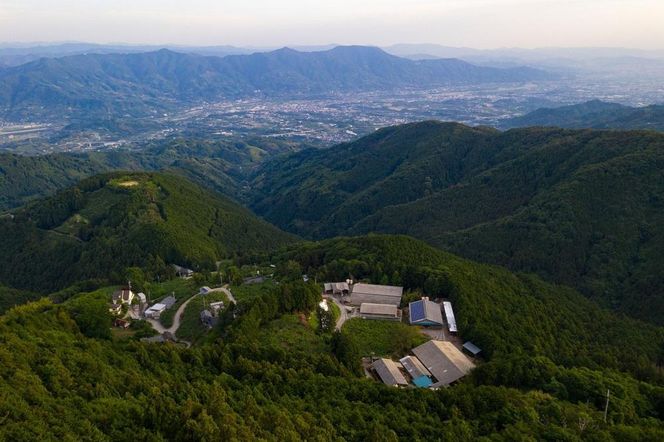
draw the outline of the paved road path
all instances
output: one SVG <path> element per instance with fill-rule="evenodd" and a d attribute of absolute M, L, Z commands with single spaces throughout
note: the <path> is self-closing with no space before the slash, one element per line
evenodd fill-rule
<path fill-rule="evenodd" d="M 237 304 L 237 301 L 235 301 L 235 297 L 231 292 L 225 285 L 224 287 L 223 287 L 219 289 L 214 289 L 216 290 L 220 290 L 225 293 L 226 293 L 226 296 L 228 296 L 228 302 L 232 302 L 233 304 Z"/>
<path fill-rule="evenodd" d="M 178 308 L 175 314 L 172 326 L 168 328 L 166 328 L 157 320 L 146 318 L 146 321 L 151 324 L 154 330 L 161 334 L 165 332 L 169 332 L 175 336 L 180 326 L 181 317 L 190 301 L 194 299 L 198 294 L 194 294 Z M 212 289 L 209 292 L 215 292 L 220 291 L 226 294 L 230 302 L 236 304 L 236 300 L 228 288 L 224 287 Z M 185 341 L 179 341 L 182 342 L 189 344 Z"/>
<path fill-rule="evenodd" d="M 338 319 L 337 320 L 335 329 L 340 330 L 343 325 L 348 318 L 348 314 L 346 309 L 344 305 L 338 300 L 334 297 L 330 297 L 326 297 L 326 299 L 331 300 L 337 305 L 340 311 L 340 315 Z"/>
<path fill-rule="evenodd" d="M 146 319 L 158 333 L 162 334 L 165 332 L 169 332 L 175 336 L 177 331 L 180 326 L 181 317 L 189 302 L 194 299 L 197 295 L 196 294 L 192 296 L 179 307 L 174 316 L 173 324 L 170 328 L 166 328 L 162 325 L 160 321 L 152 319 Z"/>

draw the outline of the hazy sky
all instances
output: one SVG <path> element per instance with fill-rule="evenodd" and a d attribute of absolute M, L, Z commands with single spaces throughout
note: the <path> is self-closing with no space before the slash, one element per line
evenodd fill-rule
<path fill-rule="evenodd" d="M 0 42 L 61 41 L 117 42 L 161 44 L 170 43 L 204 45 L 222 44 L 264 46 L 323 44 L 329 43 L 386 45 L 394 43 L 436 43 L 446 45 L 485 48 L 503 47 L 580 46 L 613 46 L 664 49 L 664 0 L 347 0 L 321 1 L 305 0 L 0 0 Z"/>

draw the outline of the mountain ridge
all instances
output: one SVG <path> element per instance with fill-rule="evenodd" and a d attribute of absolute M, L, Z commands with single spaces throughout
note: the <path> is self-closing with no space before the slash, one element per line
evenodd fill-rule
<path fill-rule="evenodd" d="M 264 164 L 253 181 L 254 197 L 249 207 L 279 227 L 311 239 L 374 232 L 410 235 L 470 259 L 506 266 L 513 270 L 536 273 L 548 280 L 573 286 L 594 299 L 657 323 L 664 315 L 663 281 L 653 269 L 664 264 L 656 253 L 664 237 L 660 224 L 664 216 L 664 183 L 660 182 L 664 159 L 664 135 L 649 131 L 610 131 L 545 128 L 514 129 L 505 132 L 446 123 L 426 122 L 388 128 L 359 140 L 322 151 L 307 150 Z"/>
<path fill-rule="evenodd" d="M 24 117 L 30 113 L 44 113 L 43 106 L 76 114 L 87 113 L 145 115 L 193 101 L 252 96 L 310 95 L 410 87 L 423 88 L 462 83 L 502 82 L 551 79 L 553 74 L 530 68 L 492 68 L 476 66 L 456 59 L 415 61 L 400 58 L 373 47 L 351 46 L 316 52 L 301 52 L 286 48 L 271 52 L 219 57 L 180 53 L 165 49 L 148 53 L 75 55 L 58 58 L 45 58 L 0 71 L 0 108 L 6 117 Z"/>
<path fill-rule="evenodd" d="M 634 107 L 597 100 L 592 100 L 587 102 L 555 108 L 541 108 L 522 116 L 509 119 L 500 125 L 504 129 L 533 126 L 551 126 L 578 129 L 582 128 L 628 130 L 649 130 L 664 131 L 664 105 L 651 105 L 639 107 Z"/>
<path fill-rule="evenodd" d="M 11 287 L 39 292 L 57 291 L 79 280 L 92 279 L 119 280 L 125 268 L 135 266 L 146 268 L 155 273 L 168 272 L 167 265 L 178 264 L 200 269 L 214 269 L 216 260 L 244 253 L 265 251 L 292 241 L 296 238 L 254 216 L 251 212 L 228 199 L 192 183 L 185 178 L 173 174 L 152 172 L 113 172 L 85 178 L 76 185 L 47 198 L 33 202 L 0 219 L 0 235 L 4 249 L 0 279 Z"/>

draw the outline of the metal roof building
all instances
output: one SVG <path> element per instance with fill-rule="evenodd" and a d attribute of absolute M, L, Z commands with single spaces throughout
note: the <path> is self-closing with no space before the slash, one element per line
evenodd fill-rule
<path fill-rule="evenodd" d="M 474 364 L 460 351 L 450 342 L 431 340 L 413 349 L 414 354 L 434 377 L 436 382 L 431 386 L 435 387 L 448 385 L 456 381 L 464 376 L 474 368 Z"/>
<path fill-rule="evenodd" d="M 396 305 L 385 304 L 381 304 L 363 303 L 360 307 L 360 316 L 365 319 L 370 319 L 395 320 L 397 321 L 401 319 L 400 312 Z"/>
<path fill-rule="evenodd" d="M 482 350 L 470 341 L 468 341 L 463 344 L 463 350 L 467 351 L 469 353 L 473 356 L 478 356 L 482 351 Z"/>
<path fill-rule="evenodd" d="M 403 292 L 403 287 L 401 287 L 358 283 L 353 285 L 351 292 L 351 296 L 350 303 L 353 305 L 360 305 L 364 303 L 381 304 L 390 304 L 398 307 L 400 305 Z"/>
<path fill-rule="evenodd" d="M 434 326 L 442 327 L 444 325 L 442 316 L 441 307 L 440 305 L 427 299 L 420 299 L 422 300 L 411 302 L 409 305 L 410 323 L 413 325 Z"/>
<path fill-rule="evenodd" d="M 372 365 L 372 367 L 380 378 L 386 385 L 395 386 L 405 386 L 409 384 L 398 368 L 397 364 L 390 359 L 382 358 L 375 361 Z"/>
<path fill-rule="evenodd" d="M 421 362 L 415 357 L 410 356 L 406 356 L 400 360 L 402 365 L 410 375 L 415 385 L 420 388 L 427 388 L 433 384 L 431 378 L 431 374 Z"/>
<path fill-rule="evenodd" d="M 457 333 L 457 328 L 456 321 L 452 307 L 452 303 L 446 301 L 442 303 L 445 313 L 449 331 L 451 333 Z"/>
<path fill-rule="evenodd" d="M 324 283 L 324 290 L 326 294 L 347 294 L 350 292 L 350 288 L 348 282 L 338 282 L 334 283 Z"/>

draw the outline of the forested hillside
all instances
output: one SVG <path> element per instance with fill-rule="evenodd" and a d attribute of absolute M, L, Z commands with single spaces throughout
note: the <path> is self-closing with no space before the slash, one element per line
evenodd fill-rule
<path fill-rule="evenodd" d="M 44 301 L 19 307 L 0 317 L 1 360 L 0 381 L 0 438 L 9 440 L 72 439 L 119 440 L 346 440 L 387 441 L 403 439 L 473 441 L 483 438 L 501 441 L 522 440 L 661 440 L 664 396 L 657 352 L 663 338 L 662 329 L 620 318 L 597 308 L 572 290 L 552 286 L 531 277 L 516 276 L 503 269 L 471 263 L 405 237 L 373 236 L 291 245 L 268 258 L 280 268 L 291 259 L 312 275 L 338 278 L 350 273 L 358 277 L 401 282 L 410 289 L 421 289 L 432 296 L 450 296 L 456 305 L 461 333 L 486 347 L 486 359 L 462 384 L 436 391 L 387 387 L 356 372 L 359 355 L 346 334 L 319 333 L 297 317 L 311 311 L 318 304 L 318 290 L 310 283 L 288 279 L 259 295 L 242 300 L 235 309 L 228 309 L 207 342 L 192 348 L 141 343 L 131 338 L 111 337 L 105 298 L 82 292 L 60 306 Z M 613 392 L 606 423 L 602 416 L 607 387 Z"/>
<path fill-rule="evenodd" d="M 542 108 L 522 116 L 510 119 L 503 123 L 501 127 L 507 128 L 537 126 L 552 126 L 568 128 L 622 129 L 644 129 L 660 131 L 664 130 L 664 105 L 654 105 L 639 107 L 626 106 L 615 103 L 609 103 L 595 100 L 588 102 L 556 108 Z"/>
<path fill-rule="evenodd" d="M 651 379 L 660 378 L 662 374 L 656 367 L 664 362 L 664 329 L 610 313 L 568 287 L 551 285 L 532 275 L 513 274 L 506 269 L 465 260 L 405 236 L 371 235 L 361 237 L 337 238 L 315 243 L 298 243 L 272 255 L 274 261 L 294 260 L 300 264 L 303 271 L 321 281 L 342 280 L 346 278 L 367 279 L 375 283 L 403 285 L 406 289 L 423 293 L 433 298 L 442 297 L 451 299 L 455 307 L 457 322 L 465 338 L 477 343 L 491 357 L 505 357 L 521 353 L 542 355 L 564 366 L 584 366 L 596 369 L 607 368 L 630 371 L 635 375 Z"/>
<path fill-rule="evenodd" d="M 251 206 L 256 212 L 282 228 L 304 236 L 319 238 L 348 233 L 383 232 L 408 234 L 467 257 L 541 275 L 546 279 L 570 285 L 599 301 L 660 324 L 664 315 L 664 280 L 657 268 L 664 268 L 663 245 L 664 189 L 664 136 L 653 132 L 625 132 L 531 128 L 501 132 L 486 128 L 471 128 L 456 124 L 427 122 L 388 128 L 354 142 L 322 151 L 308 150 L 266 164 L 254 181 L 255 196 Z"/>
<path fill-rule="evenodd" d="M 0 241 L 3 245 L 0 268 L 0 281 L 12 287 L 44 292 L 58 290 L 83 279 L 100 278 L 118 281 L 126 267 L 135 266 L 146 268 L 152 275 L 159 275 L 172 263 L 213 270 L 216 260 L 240 253 L 261 252 L 292 241 L 293 237 L 256 218 L 252 213 L 227 199 L 207 191 L 185 179 L 172 174 L 119 172 L 86 178 L 77 185 L 46 199 L 35 202 L 0 219 Z"/>
<path fill-rule="evenodd" d="M 125 54 L 87 54 L 56 58 L 44 58 L 18 66 L 0 70 L 0 115 L 7 118 L 21 118 L 50 115 L 58 111 L 71 117 L 120 115 L 143 116 L 197 102 L 226 98 L 294 95 L 299 96 L 344 92 L 386 90 L 409 87 L 428 88 L 450 84 L 546 80 L 554 77 L 546 72 L 526 67 L 500 68 L 477 66 L 455 59 L 442 59 L 415 61 L 397 57 L 373 47 L 350 46 L 315 52 L 300 52 L 286 48 L 271 52 L 221 57 L 212 57 L 161 50 L 153 52 Z"/>
<path fill-rule="evenodd" d="M 141 170 L 146 171 L 167 169 L 172 172 L 182 175 L 199 184 L 235 198 L 240 194 L 247 175 L 267 158 L 283 153 L 295 151 L 301 148 L 300 144 L 261 138 L 252 138 L 245 140 L 221 140 L 179 139 L 151 142 L 134 150 L 118 150 L 77 154 L 69 153 L 34 156 L 26 156 L 0 152 L 0 212 L 20 206 L 36 198 L 47 196 L 75 184 L 82 179 L 99 173 L 117 170 Z"/>

